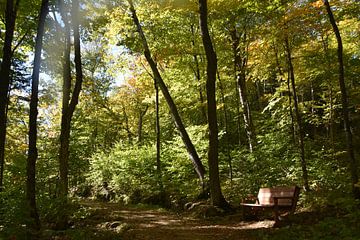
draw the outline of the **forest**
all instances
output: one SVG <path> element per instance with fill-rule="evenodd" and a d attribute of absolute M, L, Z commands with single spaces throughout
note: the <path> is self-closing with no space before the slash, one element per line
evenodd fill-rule
<path fill-rule="evenodd" d="M 360 170 L 360 1 L 356 0 L 146 0 L 0 0 L 0 239 L 238 239 L 360 239 Z M 257 194 L 261 187 L 297 186 L 301 189 L 294 214 L 286 215 L 279 226 L 274 227 L 270 211 L 248 221 L 244 216 L 243 200 Z"/>

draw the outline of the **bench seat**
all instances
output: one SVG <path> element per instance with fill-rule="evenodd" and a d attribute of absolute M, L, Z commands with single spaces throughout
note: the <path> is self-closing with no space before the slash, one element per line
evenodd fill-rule
<path fill-rule="evenodd" d="M 300 188 L 296 186 L 291 186 L 289 187 L 280 187 L 264 188 L 260 188 L 258 193 L 257 198 L 255 203 L 246 203 L 244 202 L 240 204 L 245 208 L 258 209 L 269 209 L 273 210 L 275 222 L 276 225 L 279 220 L 279 210 L 285 210 L 291 214 L 293 214 L 295 211 L 300 192 Z"/>

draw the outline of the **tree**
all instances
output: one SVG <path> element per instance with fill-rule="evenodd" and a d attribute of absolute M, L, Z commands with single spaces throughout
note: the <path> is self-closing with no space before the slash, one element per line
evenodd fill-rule
<path fill-rule="evenodd" d="M 36 182 L 35 176 L 36 174 L 36 163 L 38 155 L 37 146 L 37 126 L 38 104 L 38 93 L 39 79 L 41 60 L 41 54 L 43 41 L 43 37 L 46 17 L 48 13 L 48 8 L 49 0 L 42 0 L 38 24 L 37 34 L 35 42 L 35 47 L 34 64 L 32 76 L 32 90 L 30 104 L 29 127 L 29 145 L 27 165 L 27 188 L 26 192 L 28 204 L 29 206 L 30 216 L 33 222 L 30 227 L 31 229 L 36 230 L 40 230 L 40 222 L 37 210 L 36 203 L 36 188 L 35 190 Z"/>
<path fill-rule="evenodd" d="M 291 83 L 293 100 L 294 102 L 294 109 L 296 118 L 297 128 L 297 133 L 300 155 L 301 164 L 303 177 L 303 184 L 306 191 L 310 191 L 308 180 L 308 175 L 306 162 L 305 157 L 304 135 L 304 131 L 301 114 L 299 108 L 297 93 L 295 82 L 295 78 L 294 69 L 292 62 L 292 57 L 291 50 L 288 38 L 286 38 L 285 41 L 285 45 L 286 51 L 289 70 L 288 72 L 290 76 L 289 77 Z"/>
<path fill-rule="evenodd" d="M 83 79 L 81 56 L 81 51 L 79 27 L 79 4 L 78 0 L 73 0 L 71 13 L 72 21 L 72 26 L 74 34 L 74 45 L 76 81 L 71 96 L 71 76 L 70 55 L 71 49 L 70 22 L 64 8 L 65 7 L 64 2 L 61 2 L 61 11 L 62 17 L 65 27 L 65 32 L 66 36 L 63 69 L 63 88 L 62 111 L 61 123 L 60 146 L 59 153 L 60 175 L 60 186 L 59 193 L 62 203 L 60 207 L 65 207 L 67 203 L 68 189 L 68 171 L 69 151 L 70 139 L 71 121 L 77 104 L 79 100 L 79 95 L 81 90 Z M 63 216 L 59 219 L 58 228 L 62 229 L 67 228 L 67 216 L 65 211 L 63 211 Z"/>
<path fill-rule="evenodd" d="M 355 158 L 351 128 L 348 106 L 349 106 L 348 101 L 347 91 L 345 81 L 344 67 L 343 58 L 343 47 L 341 35 L 335 19 L 334 17 L 328 0 L 323 0 L 324 5 L 325 7 L 337 41 L 337 51 L 339 70 L 339 80 L 338 78 L 341 94 L 342 116 L 343 118 L 346 136 L 347 149 L 349 157 L 350 168 L 352 183 L 352 190 L 355 198 L 360 199 L 360 189 L 357 185 L 359 181 L 357 170 L 358 172 L 357 166 L 357 162 Z"/>
<path fill-rule="evenodd" d="M 244 23 L 243 32 L 238 32 L 236 25 L 237 25 L 234 18 L 234 23 L 230 32 L 234 57 L 234 67 L 236 78 L 237 87 L 239 96 L 238 98 L 242 107 L 245 129 L 248 139 L 248 143 L 250 152 L 252 152 L 256 145 L 256 136 L 250 107 L 250 103 L 248 99 L 248 92 L 246 84 L 247 71 L 248 59 L 249 40 L 247 39 L 249 34 L 248 29 L 247 23 Z M 246 22 L 248 17 L 244 17 Z"/>
<path fill-rule="evenodd" d="M 189 154 L 191 160 L 195 168 L 197 174 L 203 186 L 204 184 L 204 179 L 205 169 L 188 134 L 182 121 L 176 106 L 170 94 L 166 85 L 163 80 L 156 63 L 152 57 L 146 38 L 142 30 L 142 28 L 136 13 L 132 0 L 128 0 L 129 6 L 130 4 L 130 9 L 134 23 L 140 36 L 140 39 L 144 50 L 144 54 L 147 61 L 150 66 L 153 73 L 153 76 L 160 89 L 162 92 L 169 107 L 174 121 L 177 129 L 178 130 L 183 141 Z"/>
<path fill-rule="evenodd" d="M 203 43 L 205 50 L 207 62 L 207 79 L 206 83 L 207 103 L 208 111 L 207 111 L 209 130 L 209 138 L 208 161 L 209 168 L 210 188 L 211 200 L 213 205 L 225 208 L 227 208 L 228 204 L 225 199 L 221 191 L 219 172 L 218 145 L 218 130 L 217 121 L 216 98 L 216 83 L 217 63 L 217 59 L 216 54 L 214 50 L 209 32 L 208 25 L 208 19 L 207 0 L 199 0 L 200 24 L 200 28 L 201 30 Z"/>
<path fill-rule="evenodd" d="M 5 26 L 6 30 L 5 33 L 5 37 L 3 49 L 3 56 L 0 68 L 0 192 L 2 191 L 3 185 L 3 178 L 5 155 L 6 126 L 7 118 L 7 112 L 8 96 L 10 81 L 11 75 L 10 77 L 11 64 L 13 53 L 12 45 L 14 36 L 15 27 L 15 23 L 17 15 L 17 12 L 20 0 L 6 0 L 5 21 Z"/>

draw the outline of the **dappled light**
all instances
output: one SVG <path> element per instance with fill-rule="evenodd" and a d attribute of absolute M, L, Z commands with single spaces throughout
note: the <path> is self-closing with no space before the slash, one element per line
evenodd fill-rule
<path fill-rule="evenodd" d="M 167 240 L 310 239 L 360 239 L 360 94 L 360 0 L 280 0 L 272 1 L 242 0 L 0 0 L 0 240 L 117 240 Z"/>

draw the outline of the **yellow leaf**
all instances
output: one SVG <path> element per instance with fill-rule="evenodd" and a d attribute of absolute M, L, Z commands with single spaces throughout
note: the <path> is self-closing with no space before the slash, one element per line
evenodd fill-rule
<path fill-rule="evenodd" d="M 323 0 L 319 0 L 317 1 L 312 3 L 311 5 L 316 8 L 321 8 L 323 5 Z"/>

